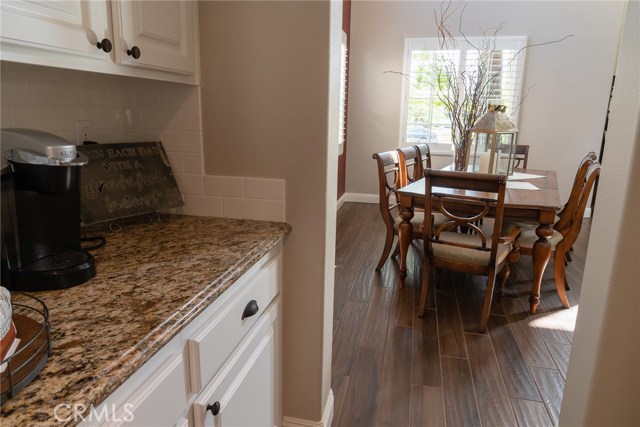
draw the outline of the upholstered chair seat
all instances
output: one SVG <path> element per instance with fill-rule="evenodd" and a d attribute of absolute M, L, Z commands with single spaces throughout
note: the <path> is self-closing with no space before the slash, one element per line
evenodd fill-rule
<path fill-rule="evenodd" d="M 462 247 L 433 243 L 433 254 L 437 257 L 463 263 L 482 265 L 488 265 L 490 261 L 491 249 L 489 240 L 486 252 L 475 249 L 471 249 L 467 247 Z M 480 246 L 482 242 L 480 236 L 476 234 L 465 234 L 454 232 L 442 232 L 440 235 L 440 240 L 459 244 L 463 244 L 471 246 Z M 514 246 L 510 243 L 508 244 L 499 244 L 497 248 L 496 262 L 502 264 Z"/>

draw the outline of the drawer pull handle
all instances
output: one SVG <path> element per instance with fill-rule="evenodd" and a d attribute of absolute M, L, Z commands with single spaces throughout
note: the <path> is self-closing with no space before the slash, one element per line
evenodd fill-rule
<path fill-rule="evenodd" d="M 140 50 L 137 46 L 134 46 L 130 49 L 129 49 L 126 51 L 127 55 L 131 56 L 135 59 L 139 59 L 141 55 L 141 51 Z"/>
<path fill-rule="evenodd" d="M 206 408 L 207 411 L 211 411 L 211 413 L 215 416 L 217 416 L 219 414 L 220 410 L 220 406 L 221 406 L 219 401 L 216 401 L 215 403 L 207 405 Z"/>
<path fill-rule="evenodd" d="M 111 52 L 112 48 L 112 44 L 110 40 L 106 38 L 105 38 L 96 43 L 97 48 L 102 50 L 107 53 Z"/>
<path fill-rule="evenodd" d="M 243 320 L 256 314 L 259 310 L 258 304 L 255 300 L 251 300 L 246 306 L 243 312 L 242 316 L 242 320 Z"/>

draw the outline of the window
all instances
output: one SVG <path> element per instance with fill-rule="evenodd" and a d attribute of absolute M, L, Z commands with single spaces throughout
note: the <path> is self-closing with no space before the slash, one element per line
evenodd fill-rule
<path fill-rule="evenodd" d="M 339 155 L 342 155 L 344 151 L 344 144 L 346 137 L 346 131 L 345 127 L 346 119 L 346 98 L 347 90 L 346 86 L 347 82 L 347 67 L 348 61 L 347 38 L 346 34 L 343 30 L 342 35 L 341 52 L 340 75 L 340 95 L 339 104 L 340 102 L 339 111 L 339 138 L 338 142 L 339 146 Z"/>
<path fill-rule="evenodd" d="M 438 98 L 434 88 L 436 81 L 438 64 L 448 64 L 460 78 L 462 71 L 468 76 L 472 75 L 477 69 L 479 51 L 464 40 L 458 39 L 458 50 L 441 50 L 437 38 L 410 38 L 405 40 L 405 61 L 403 95 L 401 141 L 400 146 L 408 146 L 421 142 L 428 142 L 432 153 L 450 153 L 452 149 L 451 138 L 451 122 L 442 103 Z M 496 37 L 494 49 L 489 52 L 490 60 L 487 68 L 491 76 L 489 102 L 507 106 L 507 113 L 516 125 L 521 97 L 525 50 L 521 50 L 526 46 L 526 37 Z M 469 42 L 475 46 L 482 46 L 483 40 L 479 38 L 469 38 Z"/>

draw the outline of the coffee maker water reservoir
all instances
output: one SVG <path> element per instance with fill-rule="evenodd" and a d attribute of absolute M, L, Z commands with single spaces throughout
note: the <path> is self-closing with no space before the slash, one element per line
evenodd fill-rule
<path fill-rule="evenodd" d="M 80 168 L 89 161 L 82 153 L 78 153 L 75 145 L 53 134 L 29 129 L 2 129 L 0 135 L 0 151 L 2 155 L 2 200 L 1 213 L 2 285 L 13 290 L 33 291 L 64 288 L 81 284 L 95 276 L 95 261 L 91 255 L 81 249 L 80 188 Z"/>

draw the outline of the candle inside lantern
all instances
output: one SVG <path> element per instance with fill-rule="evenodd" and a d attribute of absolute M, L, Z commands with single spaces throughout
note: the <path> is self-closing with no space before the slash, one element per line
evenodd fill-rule
<path fill-rule="evenodd" d="M 479 162 L 479 172 L 482 173 L 488 173 L 489 168 L 490 154 L 489 152 L 481 152 L 479 156 L 480 161 Z"/>

